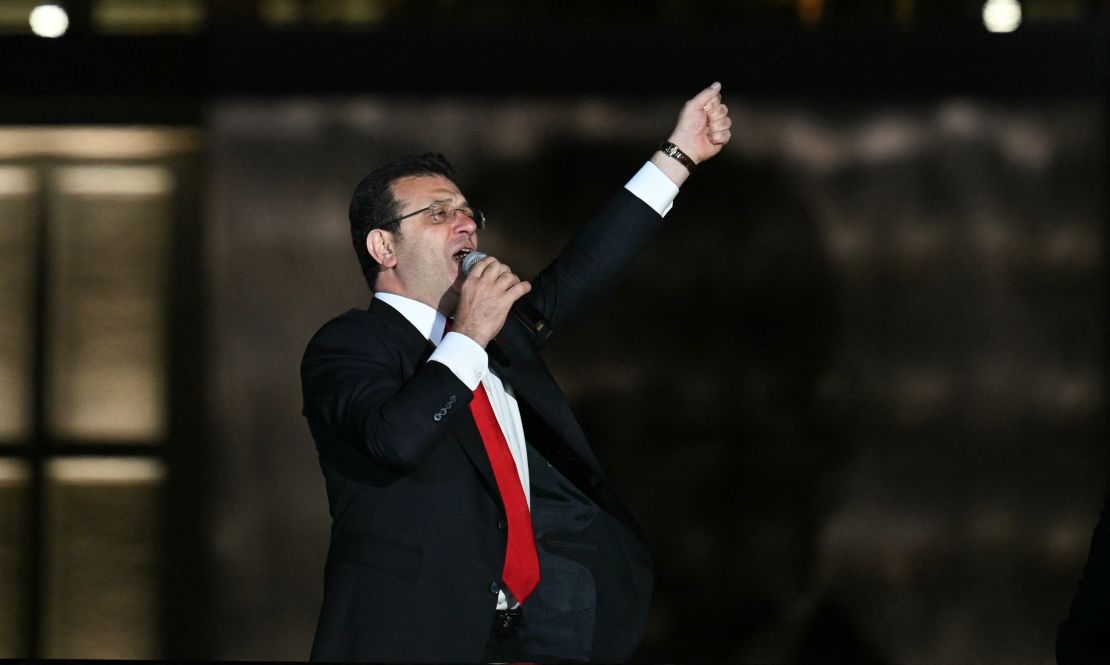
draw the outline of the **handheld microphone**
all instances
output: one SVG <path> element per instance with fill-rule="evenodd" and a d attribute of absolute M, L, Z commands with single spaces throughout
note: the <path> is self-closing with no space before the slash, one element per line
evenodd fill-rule
<path fill-rule="evenodd" d="M 533 335 L 537 343 L 545 343 L 550 339 L 554 332 L 550 327 L 548 323 L 536 309 L 524 300 L 517 300 L 511 307 L 510 311 L 516 319 L 526 327 Z M 467 277 L 471 271 L 478 262 L 487 257 L 485 253 L 477 251 L 471 251 L 462 259 L 461 269 Z"/>

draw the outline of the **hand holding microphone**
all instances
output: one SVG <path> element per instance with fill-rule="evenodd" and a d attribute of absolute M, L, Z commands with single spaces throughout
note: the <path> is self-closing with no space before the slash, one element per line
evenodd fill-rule
<path fill-rule="evenodd" d="M 483 347 L 487 346 L 504 325 L 512 305 L 531 290 L 531 285 L 519 279 L 508 266 L 491 257 L 479 252 L 472 252 L 463 259 L 461 269 L 467 276 L 461 287 L 459 303 L 457 308 L 453 330 L 466 335 Z"/>
<path fill-rule="evenodd" d="M 520 298 L 531 291 L 531 284 L 521 280 L 504 264 L 482 252 L 472 251 L 463 258 L 460 268 L 467 277 L 462 286 L 454 330 L 463 333 L 485 347 L 503 327 L 509 313 L 529 329 L 535 337 L 537 342 L 546 342 L 553 332 L 536 309 Z"/>

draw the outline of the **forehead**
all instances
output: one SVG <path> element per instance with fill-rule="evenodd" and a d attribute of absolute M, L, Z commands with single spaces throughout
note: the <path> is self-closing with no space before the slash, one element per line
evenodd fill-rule
<path fill-rule="evenodd" d="M 440 175 L 418 175 L 401 178 L 393 182 L 392 187 L 393 196 L 403 208 L 408 204 L 426 205 L 434 201 L 445 200 L 450 200 L 457 203 L 465 200 L 455 183 L 447 177 Z"/>

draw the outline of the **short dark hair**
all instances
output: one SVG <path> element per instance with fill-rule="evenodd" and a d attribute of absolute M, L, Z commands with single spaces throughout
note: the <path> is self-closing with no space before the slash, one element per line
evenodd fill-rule
<path fill-rule="evenodd" d="M 417 155 L 408 155 L 378 167 L 363 179 L 356 188 L 350 203 L 349 215 L 352 243 L 369 288 L 374 290 L 380 266 L 370 255 L 366 247 L 367 237 L 372 230 L 379 228 L 388 231 L 395 232 L 400 224 L 395 219 L 400 215 L 399 202 L 393 197 L 392 186 L 397 180 L 408 177 L 441 175 L 453 179 L 453 169 L 443 154 L 430 152 Z"/>

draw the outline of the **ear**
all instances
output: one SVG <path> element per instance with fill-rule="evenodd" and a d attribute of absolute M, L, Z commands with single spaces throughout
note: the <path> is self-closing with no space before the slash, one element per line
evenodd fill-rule
<path fill-rule="evenodd" d="M 394 238 L 392 233 L 379 229 L 374 229 L 368 234 L 366 242 L 366 247 L 369 254 L 383 269 L 387 269 L 395 267 L 397 260 L 394 250 Z"/>

